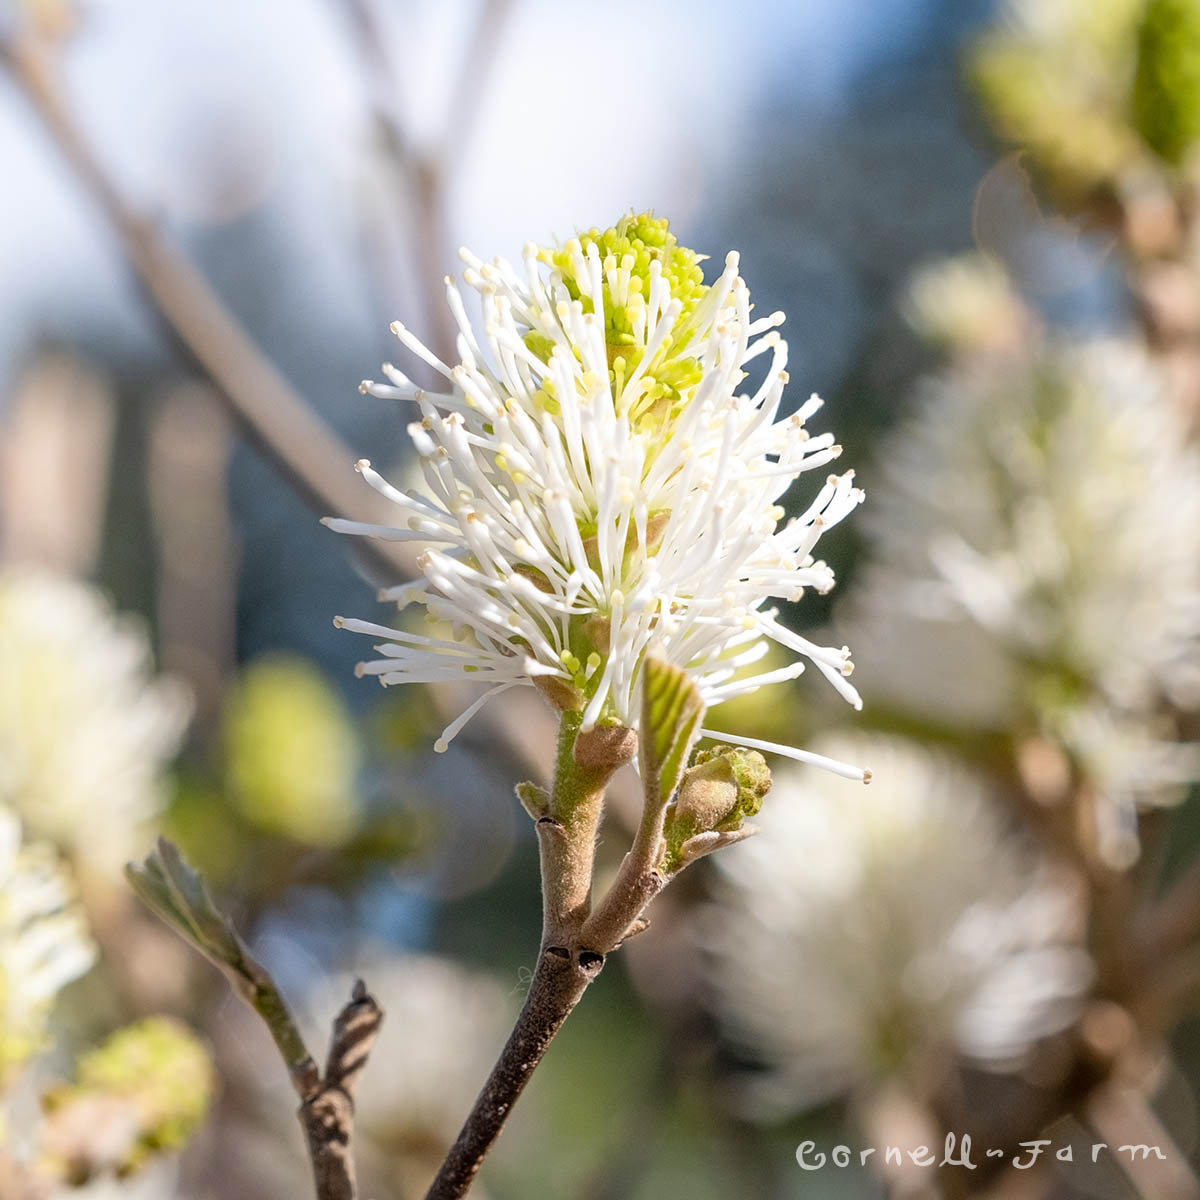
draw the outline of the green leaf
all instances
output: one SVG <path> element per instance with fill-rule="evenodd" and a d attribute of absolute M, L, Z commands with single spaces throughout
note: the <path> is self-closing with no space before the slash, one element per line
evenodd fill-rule
<path fill-rule="evenodd" d="M 657 788 L 659 801 L 667 803 L 676 790 L 705 712 L 705 706 L 695 683 L 687 672 L 655 658 L 647 658 L 643 671 L 643 699 L 640 744 L 642 777 L 648 793 L 653 786 Z"/>

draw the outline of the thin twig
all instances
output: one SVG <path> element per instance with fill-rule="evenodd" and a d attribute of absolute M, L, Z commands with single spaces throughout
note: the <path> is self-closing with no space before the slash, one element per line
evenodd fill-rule
<path fill-rule="evenodd" d="M 125 198 L 86 141 L 56 81 L 48 48 L 30 31 L 18 31 L 0 38 L 0 62 L 9 72 L 81 183 L 108 219 L 124 251 L 153 305 L 217 388 L 239 426 L 316 513 L 369 516 L 368 493 L 348 468 L 356 457 L 294 391 L 273 364 L 253 344 L 202 274 L 156 224 L 139 213 Z M 357 539 L 355 548 L 378 576 L 393 582 L 397 572 L 413 574 L 412 558 L 406 547 Z"/>
<path fill-rule="evenodd" d="M 456 1200 L 467 1192 L 484 1159 L 498 1137 L 514 1105 L 556 1033 L 603 967 L 604 957 L 595 955 L 583 960 L 558 948 L 559 954 L 543 950 L 537 963 L 526 1002 L 502 1053 L 460 1133 L 426 1194 L 426 1200 Z"/>
<path fill-rule="evenodd" d="M 353 1129 L 354 1092 L 382 1023 L 383 1011 L 359 979 L 354 986 L 351 998 L 336 1017 L 325 1071 L 316 1086 L 301 1096 L 299 1117 L 307 1138 L 318 1200 L 354 1200 L 357 1193 L 354 1163 L 350 1148 Z"/>
<path fill-rule="evenodd" d="M 451 171 L 457 166 L 458 158 L 447 153 L 452 146 L 465 144 L 471 133 L 480 109 L 480 101 L 486 89 L 489 75 L 498 57 L 495 51 L 503 35 L 504 27 L 514 7 L 514 0 L 482 0 L 479 13 L 460 63 L 456 84 L 451 93 L 448 113 L 442 132 L 444 149 L 443 158 Z"/>
<path fill-rule="evenodd" d="M 669 796 L 664 800 L 658 797 L 657 781 L 653 781 L 653 787 L 647 787 L 642 817 L 629 852 L 625 855 L 613 884 L 584 924 L 582 934 L 587 943 L 615 946 L 620 943 L 651 901 L 662 890 L 667 878 L 660 869 L 664 816 Z"/>
<path fill-rule="evenodd" d="M 353 1126 L 353 1094 L 384 1016 L 382 1011 L 361 980 L 356 981 L 350 1000 L 335 1019 L 325 1071 L 321 1073 L 276 983 L 265 967 L 254 958 L 230 921 L 217 908 L 204 881 L 173 844 L 160 837 L 155 849 L 141 864 L 128 864 L 125 875 L 136 893 L 163 920 L 222 971 L 235 990 L 259 1014 L 276 1045 L 301 1104 L 297 1114 L 307 1139 L 318 1200 L 356 1200 L 355 1171 L 350 1149 Z"/>
<path fill-rule="evenodd" d="M 697 856 L 688 856 L 672 871 L 663 871 L 664 814 L 680 782 L 705 706 L 687 673 L 652 658 L 646 661 L 640 734 L 620 726 L 582 730 L 582 712 L 562 712 L 553 783 L 549 792 L 529 782 L 517 786 L 517 796 L 534 821 L 539 834 L 543 905 L 543 939 L 528 997 L 513 1032 L 463 1128 L 427 1194 L 426 1200 L 455 1200 L 464 1195 L 552 1038 L 623 939 L 646 928 L 643 911 L 668 880 Z M 638 754 L 640 746 L 644 813 L 628 855 L 611 886 L 592 913 L 595 838 L 608 784 L 614 773 Z"/>
<path fill-rule="evenodd" d="M 1145 917 L 1138 938 L 1142 958 L 1152 965 L 1173 954 L 1183 950 L 1200 938 L 1200 861 L 1190 864 L 1172 884 L 1166 894 Z"/>
<path fill-rule="evenodd" d="M 403 188 L 411 217 L 409 234 L 412 257 L 418 268 L 422 304 L 432 349 L 444 361 L 451 361 L 455 344 L 454 327 L 443 299 L 448 241 L 445 223 L 446 196 L 477 115 L 503 28 L 514 3 L 510 0 L 484 0 L 464 51 L 450 95 L 446 118 L 432 149 L 414 145 L 396 92 L 401 70 L 389 51 L 389 42 L 372 0 L 345 0 L 357 51 L 361 62 L 379 143 Z"/>
<path fill-rule="evenodd" d="M 546 813 L 536 823 L 539 840 L 543 903 L 543 946 L 567 952 L 578 939 L 590 912 L 596 838 L 604 806 L 605 791 L 616 766 L 631 759 L 636 750 L 636 736 L 630 729 L 601 727 L 584 734 L 579 733 L 580 713 L 567 713 L 562 715 L 554 780 Z M 595 754 L 595 761 L 584 761 L 590 752 Z"/>
<path fill-rule="evenodd" d="M 603 966 L 612 947 L 587 944 L 581 936 L 590 908 L 596 829 L 608 780 L 636 754 L 637 737 L 631 729 L 602 727 L 582 734 L 580 713 L 563 713 L 553 786 L 549 792 L 524 784 L 517 792 L 542 834 L 543 941 L 526 1001 L 506 1045 L 426 1196 L 426 1200 L 455 1200 L 465 1194 L 549 1044 Z"/>
<path fill-rule="evenodd" d="M 679 779 L 675 769 L 685 758 L 703 707 L 680 701 L 659 711 L 646 701 L 641 725 L 644 816 L 621 870 L 593 914 L 591 905 L 596 831 L 608 782 L 618 768 L 634 759 L 640 736 L 622 726 L 581 731 L 581 713 L 563 712 L 553 785 L 549 792 L 532 784 L 520 784 L 516 792 L 539 832 L 543 902 L 543 941 L 527 999 L 510 1038 L 429 1191 L 425 1200 L 456 1200 L 466 1192 L 550 1042 L 622 940 L 645 927 L 644 909 L 669 879 L 687 866 L 688 858 L 672 873 L 661 870 L 664 812 Z M 647 749 L 661 740 L 679 755 L 667 786 L 662 783 L 663 754 Z"/>
<path fill-rule="evenodd" d="M 1182 1152 L 1151 1108 L 1144 1093 L 1137 1088 L 1110 1080 L 1089 1096 L 1080 1116 L 1107 1145 L 1137 1195 L 1166 1200 L 1200 1200 L 1200 1183 L 1188 1164 L 1187 1155 Z"/>
<path fill-rule="evenodd" d="M 644 664 L 639 765 L 643 794 L 642 814 L 633 842 L 619 869 L 615 881 L 582 926 L 582 939 L 588 944 L 616 948 L 626 936 L 645 927 L 643 911 L 669 880 L 670 872 L 666 870 L 664 831 L 667 810 L 678 788 L 706 708 L 698 689 L 687 673 L 650 656 Z M 703 831 L 711 850 L 735 835 Z M 686 855 L 675 868 L 676 873 L 699 855 Z M 692 836 L 683 849 L 703 839 Z"/>

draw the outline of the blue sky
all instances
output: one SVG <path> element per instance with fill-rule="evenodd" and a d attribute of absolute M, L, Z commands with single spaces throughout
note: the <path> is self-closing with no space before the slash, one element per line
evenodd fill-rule
<path fill-rule="evenodd" d="M 461 145 L 449 220 L 451 237 L 483 252 L 516 254 L 524 240 L 607 220 L 631 205 L 667 212 L 683 231 L 720 196 L 754 144 L 756 116 L 773 96 L 814 117 L 837 110 L 871 61 L 919 34 L 932 0 L 805 0 L 737 5 L 672 0 L 654 6 L 519 0 L 496 53 L 494 74 L 471 138 Z M 263 203 L 288 230 L 314 283 L 313 306 L 335 324 L 362 307 L 360 264 L 346 257 L 364 212 L 389 203 L 363 165 L 369 141 L 362 88 L 336 0 L 183 0 L 153 5 L 137 0 L 93 0 L 65 60 L 67 86 L 88 133 L 128 192 L 195 244 Z M 84 338 L 151 355 L 157 345 L 110 240 L 6 80 L 0 82 L 0 140 L 9 185 L 0 190 L 0 304 L 9 318 L 0 329 L 0 373 L 37 333 Z M 403 71 L 397 82 L 398 99 L 417 141 L 435 140 L 463 37 L 477 8 L 473 0 L 437 4 L 376 0 Z"/>

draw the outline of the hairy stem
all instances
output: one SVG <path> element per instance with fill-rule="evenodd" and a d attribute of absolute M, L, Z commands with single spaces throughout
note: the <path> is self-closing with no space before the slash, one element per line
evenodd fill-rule
<path fill-rule="evenodd" d="M 568 711 L 562 715 L 553 784 L 549 794 L 524 784 L 519 791 L 523 803 L 534 817 L 539 837 L 543 902 L 543 938 L 528 996 L 511 1034 L 460 1133 L 426 1195 L 426 1200 L 448 1200 L 464 1196 L 552 1039 L 603 966 L 609 946 L 595 947 L 581 938 L 590 909 L 596 833 L 602 812 L 605 788 L 613 773 L 636 753 L 637 736 L 627 728 L 599 728 L 583 733 L 581 713 Z"/>
<path fill-rule="evenodd" d="M 319 1068 L 309 1052 L 289 1010 L 271 977 L 263 969 L 261 981 L 252 988 L 246 988 L 243 993 L 267 1027 L 286 1067 L 297 1094 L 303 1099 L 317 1089 L 320 1083 Z"/>
<path fill-rule="evenodd" d="M 583 940 L 589 944 L 613 948 L 623 940 L 650 901 L 660 892 L 667 879 L 658 868 L 661 861 L 664 819 L 669 798 L 661 799 L 656 780 L 646 780 L 643 814 L 633 844 L 623 860 L 613 884 L 584 924 L 582 931 Z"/>
<path fill-rule="evenodd" d="M 539 839 L 543 903 L 542 946 L 566 947 L 590 911 L 596 834 L 602 814 L 605 788 L 612 771 L 583 765 L 575 760 L 581 720 L 579 712 L 567 712 L 561 719 L 553 784 L 546 810 L 535 823 Z"/>

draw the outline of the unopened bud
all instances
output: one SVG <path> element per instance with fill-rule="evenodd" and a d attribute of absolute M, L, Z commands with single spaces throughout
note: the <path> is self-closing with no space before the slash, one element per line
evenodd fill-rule
<path fill-rule="evenodd" d="M 756 814 L 771 786 L 771 775 L 765 760 L 759 752 L 731 746 L 718 746 L 697 753 L 693 765 L 685 772 L 675 799 L 667 810 L 664 834 L 667 845 L 665 867 L 669 870 L 676 868 L 688 857 L 683 852 L 684 844 L 701 834 L 731 834 L 741 828 L 745 819 Z"/>

